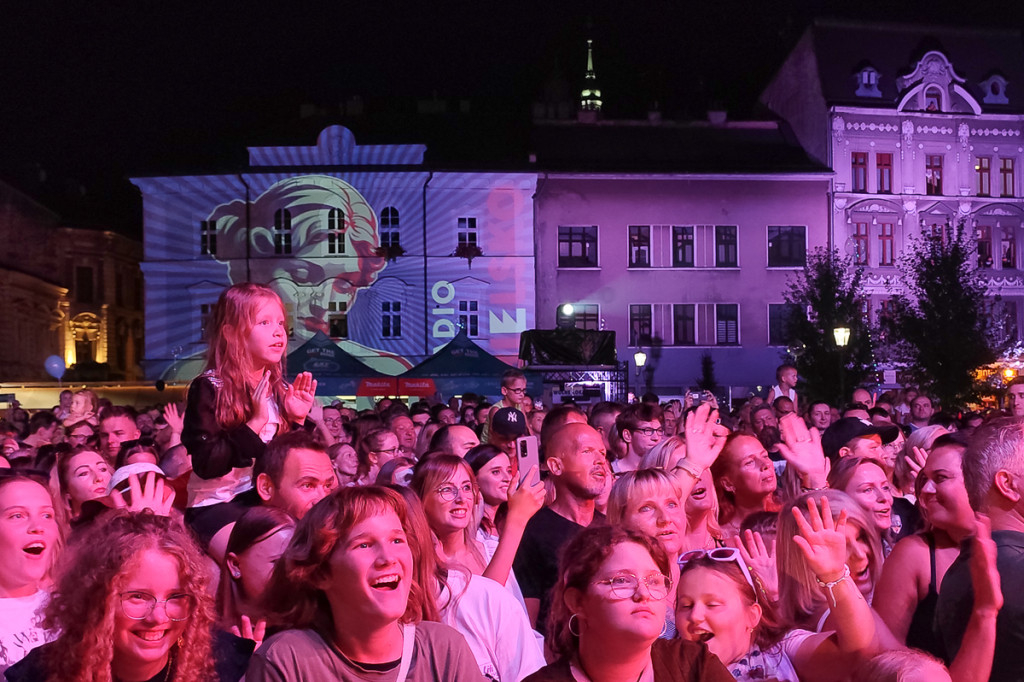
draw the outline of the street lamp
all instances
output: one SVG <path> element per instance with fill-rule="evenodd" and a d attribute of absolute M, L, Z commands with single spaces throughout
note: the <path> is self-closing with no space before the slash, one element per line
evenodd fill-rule
<path fill-rule="evenodd" d="M 642 369 L 645 365 L 647 360 L 647 354 L 641 350 L 639 350 L 633 354 L 636 369 L 637 385 L 638 391 L 640 387 L 640 382 L 639 378 L 641 374 Z"/>
<path fill-rule="evenodd" d="M 839 386 L 840 390 L 839 397 L 839 409 L 842 410 L 842 404 L 845 397 L 844 376 L 844 356 L 843 349 L 848 345 L 851 331 L 849 327 L 837 327 L 833 329 L 834 339 L 838 350 L 839 368 Z"/>

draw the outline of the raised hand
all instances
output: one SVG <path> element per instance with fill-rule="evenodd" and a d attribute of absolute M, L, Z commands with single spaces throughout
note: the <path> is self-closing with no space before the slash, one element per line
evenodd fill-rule
<path fill-rule="evenodd" d="M 722 450 L 729 432 L 728 428 L 718 423 L 718 411 L 712 407 L 709 403 L 705 402 L 686 415 L 684 430 L 686 445 L 686 463 L 701 471 L 710 467 L 718 457 Z"/>
<path fill-rule="evenodd" d="M 792 413 L 783 416 L 779 423 L 782 440 L 778 447 L 781 455 L 799 474 L 805 487 L 824 487 L 826 472 L 826 459 L 823 452 L 820 435 L 817 429 L 807 427 L 801 418 Z"/>
<path fill-rule="evenodd" d="M 254 625 L 252 621 L 247 615 L 240 616 L 240 624 L 231 626 L 229 630 L 233 634 L 238 637 L 251 640 L 256 643 L 256 650 L 260 647 L 264 639 L 266 631 L 266 619 L 258 619 Z"/>
<path fill-rule="evenodd" d="M 820 513 L 813 499 L 807 499 L 808 519 L 796 508 L 791 509 L 800 533 L 792 539 L 803 552 L 811 571 L 819 581 L 826 583 L 839 579 L 845 573 L 847 555 L 845 529 L 847 518 L 846 510 L 842 511 L 838 519 L 833 521 L 828 498 L 823 496 L 820 500 L 821 509 Z"/>
<path fill-rule="evenodd" d="M 304 372 L 297 375 L 293 383 L 288 386 L 284 396 L 283 405 L 286 417 L 291 421 L 300 424 L 304 422 L 315 400 L 315 394 L 317 383 L 309 372 Z"/>
<path fill-rule="evenodd" d="M 126 500 L 121 492 L 117 490 L 111 492 L 110 499 L 115 508 L 138 512 L 148 511 L 154 514 L 162 516 L 169 516 L 172 508 L 175 495 L 174 489 L 165 484 L 163 477 L 158 477 L 155 472 L 147 472 L 144 486 L 141 484 L 137 474 L 130 474 L 128 478 L 130 494 L 130 499 Z"/>
<path fill-rule="evenodd" d="M 998 612 L 1002 608 L 1004 601 L 1001 589 L 1001 579 L 996 566 L 997 548 L 991 536 L 991 522 L 986 515 L 976 513 L 976 528 L 969 565 L 974 595 L 974 610 Z"/>
<path fill-rule="evenodd" d="M 170 402 L 163 407 L 162 413 L 172 433 L 181 434 L 183 430 L 184 419 L 184 415 L 180 412 L 176 403 Z"/>
<path fill-rule="evenodd" d="M 508 518 L 513 518 L 524 524 L 537 513 L 544 504 L 546 493 L 545 487 L 538 474 L 538 467 L 534 464 L 520 481 L 511 479 L 508 494 Z"/>
<path fill-rule="evenodd" d="M 915 445 L 912 449 L 913 455 L 906 455 L 905 458 L 909 469 L 913 475 L 911 480 L 916 479 L 919 474 L 924 467 L 928 457 L 927 451 Z"/>
<path fill-rule="evenodd" d="M 769 599 L 773 601 L 777 600 L 778 594 L 778 578 L 777 574 L 774 543 L 766 544 L 760 533 L 747 530 L 741 534 L 726 539 L 726 544 L 739 550 L 742 561 L 756 573 L 765 592 Z"/>
<path fill-rule="evenodd" d="M 247 423 L 250 428 L 254 433 L 259 434 L 266 425 L 269 420 L 269 410 L 267 404 L 267 398 L 270 393 L 270 371 L 266 370 L 253 390 L 252 397 L 252 413 Z"/>

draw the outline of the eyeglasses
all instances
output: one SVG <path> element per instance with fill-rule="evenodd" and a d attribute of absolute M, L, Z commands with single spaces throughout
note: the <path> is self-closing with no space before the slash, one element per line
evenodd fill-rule
<path fill-rule="evenodd" d="M 649 596 L 652 600 L 659 601 L 666 598 L 671 588 L 671 579 L 663 574 L 658 573 L 648 575 L 642 579 L 632 574 L 620 574 L 607 579 L 594 581 L 592 584 L 607 585 L 612 596 L 618 599 L 628 599 L 633 597 L 637 592 L 641 583 L 645 584 Z"/>
<path fill-rule="evenodd" d="M 506 391 L 520 395 L 524 395 L 526 392 L 526 388 L 512 388 L 506 387 Z"/>
<path fill-rule="evenodd" d="M 471 483 L 466 483 L 460 487 L 450 484 L 442 485 L 434 490 L 443 500 L 448 502 L 453 501 L 460 495 L 467 497 L 473 497 L 474 490 Z"/>
<path fill-rule="evenodd" d="M 719 547 L 709 550 L 692 550 L 685 553 L 679 558 L 678 563 L 681 568 L 692 560 L 698 559 L 706 557 L 714 561 L 725 563 L 735 562 L 739 567 L 746 581 L 752 587 L 756 601 L 758 601 L 758 588 L 753 577 L 748 568 L 743 561 L 740 553 L 737 548 L 729 547 Z"/>
<path fill-rule="evenodd" d="M 665 435 L 665 429 L 660 427 L 658 428 L 644 427 L 646 428 L 640 428 L 632 429 L 633 432 L 642 434 L 647 437 L 651 437 L 655 435 Z"/>
<path fill-rule="evenodd" d="M 341 424 L 343 419 L 339 418 L 324 418 L 323 421 L 325 424 L 334 425 Z"/>
<path fill-rule="evenodd" d="M 372 451 L 378 454 L 382 454 L 393 455 L 397 454 L 400 450 L 400 447 L 396 447 L 382 450 L 378 450 Z"/>
<path fill-rule="evenodd" d="M 175 595 L 165 600 L 157 600 L 154 596 L 144 592 L 125 592 L 120 595 L 121 605 L 124 615 L 134 620 L 143 620 L 150 616 L 158 604 L 163 604 L 165 613 L 170 620 L 175 621 L 187 620 L 191 615 L 195 606 L 195 599 L 190 595 Z"/>

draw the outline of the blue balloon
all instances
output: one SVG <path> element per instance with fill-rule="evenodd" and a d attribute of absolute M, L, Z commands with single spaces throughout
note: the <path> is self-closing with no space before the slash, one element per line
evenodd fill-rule
<path fill-rule="evenodd" d="M 55 355 L 51 355 L 45 359 L 44 364 L 45 369 L 49 375 L 58 380 L 62 378 L 66 370 L 65 363 L 61 357 Z"/>

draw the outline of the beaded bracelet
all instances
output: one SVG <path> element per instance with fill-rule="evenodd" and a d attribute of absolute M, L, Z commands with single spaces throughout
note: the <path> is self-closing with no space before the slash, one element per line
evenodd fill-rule
<path fill-rule="evenodd" d="M 831 605 L 834 609 L 836 606 L 836 600 L 833 592 L 833 588 L 851 576 L 851 572 L 848 564 L 844 564 L 844 570 L 842 575 L 834 581 L 824 582 L 815 575 L 815 580 L 820 587 L 826 590 L 831 601 Z"/>

